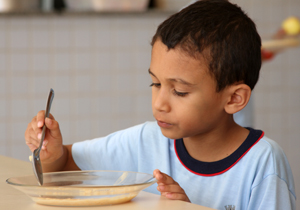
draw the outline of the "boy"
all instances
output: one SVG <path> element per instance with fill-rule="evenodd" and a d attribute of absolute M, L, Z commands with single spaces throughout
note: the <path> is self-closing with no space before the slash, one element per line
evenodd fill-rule
<path fill-rule="evenodd" d="M 77 170 L 121 170 L 153 173 L 158 181 L 157 190 L 154 185 L 145 190 L 155 193 L 161 192 L 164 197 L 191 202 L 217 209 L 286 209 L 295 209 L 295 194 L 292 173 L 284 153 L 276 143 L 264 136 L 263 131 L 241 127 L 233 121 L 233 114 L 243 109 L 249 100 L 252 90 L 257 82 L 261 65 L 261 41 L 254 24 L 239 7 L 223 0 L 202 0 L 191 5 L 170 17 L 159 26 L 152 40 L 152 51 L 150 67 L 148 71 L 152 80 L 152 109 L 156 122 L 149 122 L 116 132 L 105 137 L 64 146 L 58 123 L 52 116 L 44 120 L 44 111 L 40 111 L 28 126 L 25 135 L 26 142 L 32 152 L 39 144 L 42 126 L 44 122 L 48 128 L 41 156 L 44 171 Z"/>

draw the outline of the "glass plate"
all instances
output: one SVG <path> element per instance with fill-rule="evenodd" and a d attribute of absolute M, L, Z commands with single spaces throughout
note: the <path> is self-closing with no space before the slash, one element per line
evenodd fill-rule
<path fill-rule="evenodd" d="M 28 195 L 34 201 L 39 204 L 57 206 L 88 206 L 107 205 L 123 203 L 131 200 L 142 190 L 153 184 L 157 181 L 152 175 L 144 173 L 124 171 L 113 171 L 96 170 L 92 171 L 74 171 L 62 172 L 44 173 L 44 184 L 40 187 L 34 175 L 10 178 L 6 180 L 7 183 Z"/>

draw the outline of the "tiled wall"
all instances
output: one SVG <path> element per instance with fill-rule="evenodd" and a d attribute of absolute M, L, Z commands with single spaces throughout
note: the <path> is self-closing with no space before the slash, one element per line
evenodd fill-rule
<path fill-rule="evenodd" d="M 24 132 L 28 123 L 39 110 L 45 109 L 47 96 L 50 88 L 56 90 L 51 112 L 60 123 L 65 143 L 71 143 L 81 140 L 105 135 L 117 130 L 153 119 L 151 111 L 150 79 L 147 72 L 150 61 L 150 40 L 158 24 L 170 14 L 154 13 L 149 14 L 127 15 L 108 14 L 104 15 L 60 15 L 0 16 L 0 154 L 26 160 L 30 152 L 24 142 Z M 271 62 L 264 63 L 261 72 L 261 78 L 254 92 L 254 113 L 255 127 L 263 129 L 269 137 L 277 141 L 283 148 L 291 164 L 298 193 L 300 188 L 299 150 L 300 146 L 300 81 L 300 48 L 294 48 L 281 53 Z M 281 21 L 290 15 L 300 15 L 300 0 L 273 0 L 263 1 L 253 0 L 249 1 L 235 0 L 254 20 L 263 36 L 270 35 L 276 31 L 280 25 Z"/>
<path fill-rule="evenodd" d="M 106 134 L 152 118 L 151 110 L 150 79 L 147 72 L 149 65 L 151 48 L 149 43 L 157 25 L 165 17 L 152 17 L 140 15 L 137 17 L 129 15 L 119 16 L 112 15 L 104 16 L 47 16 L 20 17 L 16 16 L 12 17 L 6 16 L 0 18 L 0 118 L 0 153 L 22 159 L 27 159 L 29 151 L 24 144 L 24 134 L 27 124 L 38 111 L 45 108 L 47 96 L 50 88 L 56 90 L 51 112 L 60 122 L 65 142 L 70 143 L 80 140 Z"/>

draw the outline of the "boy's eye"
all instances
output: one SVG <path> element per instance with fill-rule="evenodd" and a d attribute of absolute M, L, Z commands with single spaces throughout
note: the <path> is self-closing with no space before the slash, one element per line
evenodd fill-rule
<path fill-rule="evenodd" d="M 188 93 L 189 92 L 179 92 L 174 89 L 173 91 L 174 95 L 182 97 L 186 96 Z M 159 83 L 152 83 L 151 82 L 150 87 L 153 87 L 160 88 L 161 84 Z"/>
<path fill-rule="evenodd" d="M 154 87 L 152 86 L 156 87 L 160 87 L 161 84 L 159 83 L 152 83 L 151 82 L 150 87 Z"/>
<path fill-rule="evenodd" d="M 189 93 L 185 92 L 179 92 L 175 90 L 174 89 L 174 94 L 178 96 L 183 97 L 187 95 Z"/>

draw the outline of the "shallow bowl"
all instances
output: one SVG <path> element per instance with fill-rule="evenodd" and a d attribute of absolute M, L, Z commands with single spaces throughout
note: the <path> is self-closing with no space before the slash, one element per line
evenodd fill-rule
<path fill-rule="evenodd" d="M 92 171 L 76 171 L 62 172 L 44 173 L 44 184 L 40 187 L 34 175 L 9 178 L 5 181 L 12 186 L 28 195 L 32 200 L 39 204 L 55 206 L 93 206 L 117 204 L 127 202 L 134 198 L 142 190 L 153 184 L 157 181 L 152 175 L 144 173 L 124 171 L 113 171 L 96 170 Z"/>

